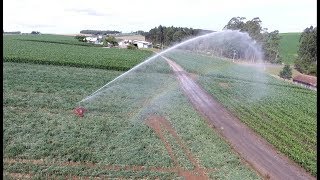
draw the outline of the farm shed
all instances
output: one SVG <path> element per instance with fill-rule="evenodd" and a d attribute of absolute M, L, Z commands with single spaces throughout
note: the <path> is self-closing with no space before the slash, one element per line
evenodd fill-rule
<path fill-rule="evenodd" d="M 314 89 L 312 90 L 317 90 L 317 77 L 313 76 L 305 75 L 301 74 L 299 75 L 298 75 L 293 78 L 293 82 L 297 84 L 299 84 L 307 88 Z"/>

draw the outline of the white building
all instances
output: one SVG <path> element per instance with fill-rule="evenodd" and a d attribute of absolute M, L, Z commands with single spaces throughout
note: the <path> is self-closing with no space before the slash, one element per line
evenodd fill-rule
<path fill-rule="evenodd" d="M 122 40 L 124 41 L 120 41 L 118 44 L 119 48 L 127 48 L 127 47 L 131 42 L 132 44 L 132 40 Z"/>
<path fill-rule="evenodd" d="M 140 49 L 147 48 L 152 48 L 152 43 L 146 41 L 132 40 L 125 40 L 121 41 L 118 43 L 120 48 L 127 48 L 127 46 L 131 44 L 135 46 Z"/>
<path fill-rule="evenodd" d="M 88 41 L 87 42 L 95 44 L 101 44 L 102 45 L 103 44 L 102 39 L 102 35 L 100 39 L 100 37 L 94 37 L 90 36 L 92 37 L 88 37 L 84 38 Z"/>
<path fill-rule="evenodd" d="M 152 48 L 152 43 L 145 41 L 141 41 L 135 40 L 132 42 L 134 46 L 135 44 L 139 49 L 144 48 Z"/>

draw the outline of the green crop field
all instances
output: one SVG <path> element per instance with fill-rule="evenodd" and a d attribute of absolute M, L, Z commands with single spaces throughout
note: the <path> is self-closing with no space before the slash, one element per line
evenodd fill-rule
<path fill-rule="evenodd" d="M 206 174 L 212 179 L 260 179 L 261 177 L 244 162 L 231 148 L 206 122 L 195 110 L 181 91 L 179 84 L 166 62 L 162 58 L 158 58 L 112 83 L 90 99 L 80 104 L 87 108 L 84 118 L 76 117 L 73 111 L 81 100 L 123 73 L 152 55 L 151 51 L 119 49 L 107 49 L 76 41 L 73 37 L 51 35 L 29 36 L 11 35 L 4 37 L 4 48 L 3 109 L 4 113 L 3 126 L 4 178 L 15 178 L 23 176 L 42 179 L 47 178 L 86 178 L 91 177 L 145 179 L 180 179 L 185 173 Z M 316 92 L 282 81 L 246 66 L 234 64 L 221 59 L 178 51 L 164 55 L 174 60 L 194 76 L 200 85 L 241 120 L 271 143 L 280 151 L 295 161 L 315 176 L 317 175 L 316 160 L 316 133 L 317 125 Z M 151 123 L 154 118 L 159 122 L 158 126 Z"/>
<path fill-rule="evenodd" d="M 280 33 L 281 40 L 280 41 L 280 55 L 283 59 L 283 63 L 290 64 L 294 64 L 294 61 L 297 56 L 297 53 L 299 44 L 299 40 L 301 33 Z"/>
<path fill-rule="evenodd" d="M 256 173 L 249 169 L 231 149 L 229 145 L 213 131 L 192 107 L 179 89 L 178 83 L 165 62 L 158 59 L 157 63 L 147 65 L 154 68 L 136 72 L 129 77 L 123 79 L 88 106 L 88 113 L 82 118 L 77 117 L 71 112 L 80 100 L 121 73 L 117 71 L 90 69 L 60 66 L 16 63 L 8 62 L 4 63 L 4 133 L 4 170 L 7 178 L 16 174 L 26 174 L 36 178 L 91 177 L 114 178 L 146 178 L 177 179 L 180 175 L 175 169 L 193 172 L 196 164 L 186 155 L 184 145 L 190 151 L 211 178 L 226 179 L 259 179 Z M 164 128 L 163 132 L 166 141 L 162 141 L 152 129 L 144 123 L 148 118 L 155 114 L 161 116 L 168 121 L 181 140 L 177 139 Z M 165 149 L 167 142 L 172 152 Z M 174 159 L 169 155 L 173 155 Z"/>
<path fill-rule="evenodd" d="M 317 171 L 316 165 L 317 161 L 317 110 L 316 102 L 317 96 L 316 92 L 287 82 L 281 81 L 266 74 L 258 71 L 253 68 L 237 65 L 225 60 L 215 59 L 211 57 L 198 55 L 178 51 L 169 54 L 168 57 L 173 59 L 189 72 L 198 75 L 198 82 L 219 101 L 232 112 L 242 121 L 261 135 L 278 149 L 310 172 L 316 177 Z"/>
<path fill-rule="evenodd" d="M 179 179 L 184 175 L 180 172 L 191 173 L 199 173 L 196 167 L 200 166 L 210 178 L 227 179 L 260 179 L 256 172 L 249 168 L 221 137 L 216 134 L 196 112 L 180 90 L 179 85 L 167 64 L 161 59 L 141 67 L 128 77 L 119 80 L 97 97 L 85 104 L 88 111 L 82 119 L 74 115 L 73 109 L 78 106 L 78 102 L 122 73 L 123 71 L 106 70 L 109 66 L 116 70 L 130 68 L 150 56 L 152 52 L 111 49 L 106 49 L 84 45 L 69 37 L 49 35 L 43 36 L 5 36 L 4 45 L 4 60 L 13 62 L 4 62 L 4 98 L 3 145 L 5 178 L 31 177 L 36 179 L 73 177 L 86 178 L 90 177 L 113 178 L 144 178 Z M 160 132 L 148 125 L 148 119 L 155 115 L 163 117 L 172 127 L 163 127 Z M 88 67 L 97 67 L 101 69 L 94 69 Z M 166 128 L 171 128 L 175 132 L 170 131 Z M 113 62 L 111 57 L 116 58 Z M 83 68 L 68 66 L 79 66 Z"/>
<path fill-rule="evenodd" d="M 115 70 L 127 70 L 146 59 L 148 57 L 152 55 L 152 52 L 144 50 L 110 49 L 99 47 L 95 47 L 87 43 L 78 42 L 70 37 L 59 36 L 51 35 L 9 35 L 4 37 L 4 62 L 21 62 L 45 64 L 64 65 L 79 67 L 88 67 Z"/>

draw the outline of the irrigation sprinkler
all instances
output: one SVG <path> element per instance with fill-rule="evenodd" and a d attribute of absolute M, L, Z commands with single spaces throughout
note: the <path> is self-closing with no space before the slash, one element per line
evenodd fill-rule
<path fill-rule="evenodd" d="M 234 63 L 234 59 L 236 54 L 236 50 L 233 50 L 233 61 Z"/>
<path fill-rule="evenodd" d="M 83 107 L 78 107 L 74 109 L 74 112 L 77 116 L 82 117 L 83 117 L 85 112 L 86 112 L 86 109 Z"/>

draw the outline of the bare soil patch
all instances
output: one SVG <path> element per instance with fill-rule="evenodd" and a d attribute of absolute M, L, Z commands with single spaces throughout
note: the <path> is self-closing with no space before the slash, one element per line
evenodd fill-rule
<path fill-rule="evenodd" d="M 198 75 L 194 73 L 189 73 L 190 78 L 196 81 L 198 79 Z"/>
<path fill-rule="evenodd" d="M 229 88 L 230 87 L 228 83 L 221 83 L 223 82 L 219 83 L 220 86 L 224 88 Z"/>
<path fill-rule="evenodd" d="M 34 176 L 30 174 L 18 173 L 4 173 L 7 175 L 13 178 L 18 179 L 30 179 Z"/>
<path fill-rule="evenodd" d="M 178 173 L 178 175 L 183 177 L 189 180 L 204 179 L 209 179 L 207 175 L 208 170 L 204 168 L 201 167 L 199 163 L 194 157 L 190 151 L 185 145 L 183 141 L 178 135 L 175 130 L 167 120 L 160 116 L 151 116 L 146 122 L 146 124 L 154 130 L 157 135 L 165 145 L 170 156 L 174 162 L 175 166 L 174 170 Z M 175 156 L 174 156 L 173 152 L 169 143 L 164 137 L 162 130 L 163 128 L 167 130 L 175 139 L 189 160 L 194 166 L 194 170 L 190 171 L 186 170 L 180 167 Z"/>

